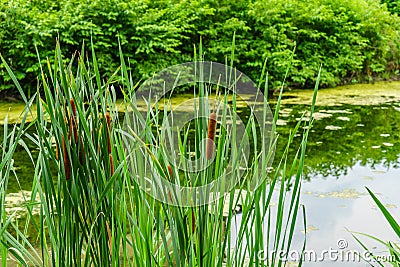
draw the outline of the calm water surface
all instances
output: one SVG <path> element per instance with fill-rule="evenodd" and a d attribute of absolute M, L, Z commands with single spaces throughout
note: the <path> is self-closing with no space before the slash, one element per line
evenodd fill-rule
<path fill-rule="evenodd" d="M 400 218 L 399 206 L 400 202 L 400 102 L 399 97 L 400 87 L 367 91 L 365 95 L 350 91 L 321 91 L 316 109 L 314 126 L 309 138 L 301 199 L 306 208 L 307 228 L 307 250 L 316 254 L 302 266 L 371 266 L 357 257 L 349 256 L 353 251 L 363 253 L 364 251 L 352 236 L 352 232 L 361 232 L 370 234 L 386 241 L 400 242 L 368 194 L 365 187 L 371 189 L 385 205 L 399 222 Z M 281 110 L 278 132 L 281 134 L 280 145 L 284 144 L 286 137 L 304 112 L 310 107 L 303 104 L 310 101 L 311 92 L 302 92 L 298 95 L 291 93 Z M 295 259 L 303 245 L 304 233 L 303 227 L 297 227 L 290 258 Z M 384 247 L 366 237 L 358 236 L 376 255 L 389 255 Z M 377 266 L 376 262 L 371 261 L 372 266 Z M 383 262 L 384 267 L 391 265 Z M 239 224 L 240 215 L 236 218 Z M 303 219 L 299 215 L 299 223 Z M 326 252 L 332 250 L 332 255 Z"/>

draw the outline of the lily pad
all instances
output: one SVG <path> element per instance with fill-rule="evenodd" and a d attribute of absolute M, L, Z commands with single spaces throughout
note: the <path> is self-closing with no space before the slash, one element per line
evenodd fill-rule
<path fill-rule="evenodd" d="M 343 128 L 339 126 L 329 125 L 324 128 L 327 130 L 339 130 Z"/>
<path fill-rule="evenodd" d="M 391 147 L 394 145 L 391 143 L 383 142 L 385 143 L 382 143 L 384 146 Z"/>
<path fill-rule="evenodd" d="M 338 119 L 344 121 L 350 121 L 350 118 L 346 117 L 343 117 L 341 116 L 336 119 Z"/>

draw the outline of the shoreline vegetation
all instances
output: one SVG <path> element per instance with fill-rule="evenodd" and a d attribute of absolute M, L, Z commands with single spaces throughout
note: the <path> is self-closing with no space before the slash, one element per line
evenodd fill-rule
<path fill-rule="evenodd" d="M 57 37 L 60 42 L 65 64 L 69 64 L 71 56 L 79 57 L 77 50 L 82 43 L 93 43 L 97 55 L 101 78 L 105 79 L 114 73 L 119 65 L 118 42 L 122 47 L 127 63 L 127 69 L 132 72 L 133 81 L 145 80 L 154 73 L 172 65 L 193 61 L 193 46 L 201 38 L 203 43 L 205 58 L 210 61 L 225 63 L 226 57 L 234 62 L 236 67 L 257 83 L 262 82 L 258 77 L 265 61 L 271 83 L 270 90 L 275 91 L 280 87 L 288 65 L 288 59 L 295 49 L 290 72 L 285 84 L 289 88 L 313 88 L 320 65 L 324 66 L 320 83 L 320 87 L 332 87 L 343 84 L 368 83 L 383 80 L 398 80 L 400 76 L 400 32 L 399 5 L 389 0 L 327 0 L 305 1 L 256 0 L 222 1 L 204 0 L 163 1 L 133 0 L 102 0 L 84 1 L 72 0 L 50 1 L 0 0 L 0 52 L 22 85 L 24 92 L 28 95 L 36 90 L 40 68 L 37 55 L 38 50 L 42 64 L 46 64 L 46 59 L 54 60 L 53 48 Z M 0 97 L 6 89 L 10 98 L 16 97 L 15 87 L 4 69 L 4 64 L 0 63 Z M 233 32 L 236 46 L 234 58 L 230 59 Z M 92 51 L 87 51 L 85 56 L 90 56 Z"/>
<path fill-rule="evenodd" d="M 54 266 L 247 266 L 259 266 L 266 262 L 272 266 L 281 266 L 285 261 L 276 254 L 265 259 L 260 259 L 258 252 L 266 247 L 276 250 L 289 251 L 296 223 L 305 228 L 305 208 L 300 204 L 301 185 L 307 140 L 314 120 L 299 121 L 288 138 L 285 152 L 275 169 L 267 168 L 272 159 L 281 95 L 273 115 L 269 109 L 267 99 L 262 97 L 262 119 L 251 117 L 243 125 L 246 135 L 238 135 L 236 117 L 227 110 L 229 90 L 219 89 L 218 101 L 222 101 L 214 116 L 211 111 L 209 94 L 216 89 L 206 85 L 200 85 L 194 94 L 205 102 L 194 103 L 194 109 L 201 113 L 194 122 L 195 138 L 193 147 L 188 138 L 189 125 L 182 128 L 178 135 L 179 157 L 169 156 L 166 141 L 173 143 L 173 127 L 165 127 L 163 132 L 153 125 L 168 123 L 166 101 L 162 111 L 148 99 L 148 112 L 142 115 L 133 103 L 136 99 L 135 84 L 131 79 L 121 52 L 121 72 L 124 79 L 124 106 L 131 106 L 133 112 L 127 112 L 122 122 L 115 112 L 115 94 L 112 84 L 100 80 L 97 60 L 92 46 L 93 57 L 88 61 L 79 56 L 74 63 L 77 67 L 76 77 L 72 75 L 72 64 L 63 67 L 61 50 L 58 44 L 55 53 L 58 59 L 42 72 L 43 98 L 38 91 L 31 98 L 27 98 L 10 68 L 6 65 L 7 71 L 23 96 L 26 107 L 21 124 L 9 128 L 5 118 L 2 162 L 5 172 L 0 171 L 0 201 L 4 203 L 9 179 L 18 179 L 14 171 L 13 151 L 26 138 L 30 138 L 40 151 L 36 160 L 30 200 L 26 206 L 27 218 L 21 225 L 10 216 L 6 216 L 4 204 L 0 208 L 0 252 L 3 260 L 12 255 L 22 266 Z M 198 206 L 170 205 L 147 195 L 136 177 L 152 182 L 160 176 L 184 187 L 197 188 L 221 176 L 214 191 L 205 191 L 205 196 L 222 196 L 214 202 Z M 241 202 L 242 223 L 236 226 L 237 231 L 234 241 L 231 235 L 231 227 L 239 197 Z M 215 141 L 214 157 L 209 157 L 202 142 L 207 137 Z M 287 158 L 297 132 L 302 136 L 294 158 Z M 38 117 L 31 124 L 25 121 L 34 102 Z M 224 186 L 233 179 L 239 179 L 233 190 L 225 191 Z M 310 113 L 313 114 L 319 83 L 315 86 Z M 197 161 L 205 162 L 208 167 L 193 172 Z M 37 134 L 31 135 L 25 133 L 25 127 L 35 127 Z M 189 201 L 203 200 L 202 195 L 190 194 Z M 249 144 L 252 152 L 246 159 L 243 147 Z M 177 195 L 159 192 L 164 198 L 178 199 Z M 232 93 L 232 110 L 236 113 L 236 96 Z M 276 211 L 270 204 L 273 198 L 278 198 Z M 33 215 L 33 208 L 40 206 L 39 217 Z M 225 200 L 229 200 L 229 208 L 224 207 Z M 35 236 L 35 243 L 26 236 Z M 193 162 L 193 153 L 199 156 Z M 269 120 L 271 124 L 258 124 Z M 233 91 L 237 80 L 233 79 Z M 298 215 L 303 217 L 304 221 L 299 221 Z M 185 170 L 178 166 L 189 166 Z M 273 213 L 276 221 L 270 219 Z"/>

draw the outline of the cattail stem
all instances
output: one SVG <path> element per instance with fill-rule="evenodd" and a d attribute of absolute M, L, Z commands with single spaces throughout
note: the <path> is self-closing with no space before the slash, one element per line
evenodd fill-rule
<path fill-rule="evenodd" d="M 111 118 L 109 113 L 107 111 L 106 116 L 107 132 L 107 139 L 108 153 L 111 153 L 112 151 L 111 146 L 111 142 L 110 138 L 111 134 Z"/>
<path fill-rule="evenodd" d="M 84 145 L 81 135 L 80 137 L 80 155 L 79 160 L 81 164 L 84 164 L 86 161 L 86 157 L 84 149 Z"/>
<path fill-rule="evenodd" d="M 77 120 L 77 115 L 76 106 L 74 101 L 71 97 L 70 102 L 71 108 L 70 125 L 70 136 L 72 133 L 75 139 L 73 140 L 76 142 L 78 141 L 78 137 Z"/>
<path fill-rule="evenodd" d="M 69 180 L 71 176 L 71 166 L 70 161 L 68 155 L 66 144 L 64 136 L 62 136 L 62 146 L 63 158 L 64 168 L 65 172 L 66 180 Z"/>
<path fill-rule="evenodd" d="M 109 154 L 110 169 L 110 172 L 111 176 L 113 175 L 115 171 L 114 166 L 114 164 L 112 154 Z"/>
<path fill-rule="evenodd" d="M 217 119 L 217 114 L 215 113 L 211 113 L 210 115 L 208 127 L 208 137 L 206 145 L 206 158 L 209 160 L 211 160 L 213 156 L 214 152 L 214 141 L 216 129 Z"/>

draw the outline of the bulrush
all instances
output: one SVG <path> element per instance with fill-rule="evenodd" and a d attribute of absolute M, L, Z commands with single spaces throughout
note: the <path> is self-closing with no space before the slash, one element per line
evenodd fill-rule
<path fill-rule="evenodd" d="M 75 101 L 74 103 L 74 101 L 72 97 L 70 100 L 70 102 L 71 108 L 73 117 L 74 117 L 75 120 L 77 116 Z"/>
<path fill-rule="evenodd" d="M 106 119 L 107 127 L 110 131 L 111 127 L 111 117 L 109 113 L 107 111 L 106 115 Z"/>
<path fill-rule="evenodd" d="M 214 152 L 214 141 L 216 129 L 217 119 L 217 114 L 213 112 L 210 115 L 208 127 L 208 137 L 206 145 L 206 158 L 209 160 L 211 160 L 213 156 Z"/>
<path fill-rule="evenodd" d="M 191 215 L 192 219 L 192 233 L 194 233 L 196 229 L 196 223 L 195 212 L 193 208 L 191 213 L 192 217 Z"/>
<path fill-rule="evenodd" d="M 64 136 L 62 136 L 62 147 L 63 159 L 65 172 L 66 180 L 69 180 L 71 176 L 71 164 L 68 156 L 66 144 Z"/>
<path fill-rule="evenodd" d="M 59 160 L 59 148 L 57 144 L 56 143 L 56 147 L 55 154 L 56 160 Z"/>
<path fill-rule="evenodd" d="M 107 140 L 108 152 L 110 155 L 111 151 L 111 143 L 110 139 L 111 131 L 111 118 L 109 113 L 107 111 L 106 116 L 107 132 Z"/>
<path fill-rule="evenodd" d="M 62 138 L 61 151 L 63 155 L 63 162 L 65 171 L 66 179 L 68 181 L 71 177 L 71 168 L 72 170 L 71 162 L 68 156 L 66 142 L 69 142 L 69 144 L 78 144 L 77 146 L 78 148 L 80 144 L 79 160 L 82 165 L 85 161 L 84 146 L 82 138 L 78 133 L 78 127 L 77 112 L 75 102 L 71 97 L 70 101 L 71 111 L 68 116 L 68 112 L 65 119 L 64 117 L 64 123 L 68 125 L 69 129 L 67 139 L 63 135 Z M 56 158 L 58 161 L 60 157 L 59 154 L 59 145 L 56 145 Z"/>
<path fill-rule="evenodd" d="M 167 167 L 168 171 L 171 181 L 174 181 L 174 177 L 172 168 L 170 164 L 169 163 Z"/>

